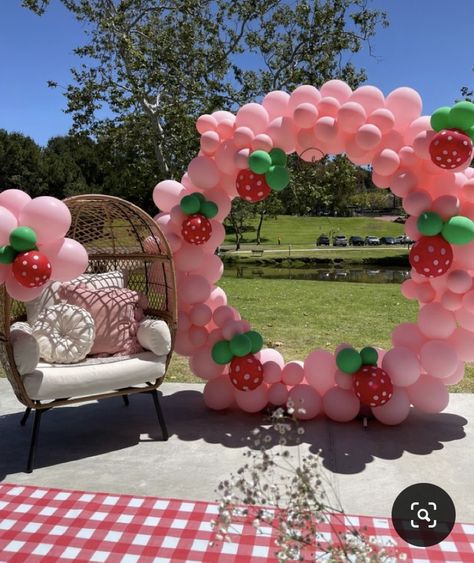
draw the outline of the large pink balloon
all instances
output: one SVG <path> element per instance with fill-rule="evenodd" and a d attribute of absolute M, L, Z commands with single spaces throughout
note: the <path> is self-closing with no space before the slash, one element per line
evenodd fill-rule
<path fill-rule="evenodd" d="M 204 387 L 203 398 L 207 407 L 214 410 L 222 410 L 231 407 L 234 401 L 234 388 L 229 379 L 229 375 L 221 375 L 208 381 Z"/>
<path fill-rule="evenodd" d="M 254 413 L 259 412 L 265 408 L 268 402 L 268 390 L 267 385 L 263 384 L 251 391 L 243 391 L 235 390 L 234 395 L 238 406 L 243 410 L 250 413 Z"/>
<path fill-rule="evenodd" d="M 335 79 L 336 80 L 330 80 L 322 85 L 320 92 L 323 97 L 327 96 L 336 98 L 339 102 L 343 103 L 347 101 L 350 97 L 352 95 L 352 91 L 349 85 L 343 81 Z"/>
<path fill-rule="evenodd" d="M 216 151 L 219 146 L 220 142 L 220 138 L 218 133 L 214 131 L 208 131 L 203 133 L 200 140 L 200 144 L 201 150 L 204 154 L 209 155 L 213 155 Z"/>
<path fill-rule="evenodd" d="M 206 255 L 204 253 L 198 246 L 192 245 L 186 242 L 183 242 L 179 251 L 174 254 L 174 262 L 177 269 L 183 272 L 190 272 L 200 267 Z"/>
<path fill-rule="evenodd" d="M 239 148 L 251 147 L 252 142 L 255 136 L 253 131 L 248 127 L 239 127 L 235 130 L 233 138 L 236 148 L 241 149 Z"/>
<path fill-rule="evenodd" d="M 301 361 L 291 361 L 286 364 L 282 372 L 281 378 L 283 383 L 287 385 L 296 385 L 302 382 L 304 378 L 304 363 Z"/>
<path fill-rule="evenodd" d="M 179 297 L 186 303 L 190 304 L 203 303 L 210 297 L 211 289 L 209 282 L 202 276 L 195 275 L 191 274 L 184 279 L 179 288 Z"/>
<path fill-rule="evenodd" d="M 40 246 L 40 250 L 45 253 L 51 263 L 52 271 L 51 279 L 58 281 L 68 281 L 73 279 L 85 272 L 88 266 L 88 253 L 82 245 L 73 239 L 65 238 L 50 244 L 45 244 Z"/>
<path fill-rule="evenodd" d="M 0 246 L 9 245 L 9 239 L 11 231 L 15 229 L 18 225 L 17 219 L 11 211 L 3 207 L 0 207 Z"/>
<path fill-rule="evenodd" d="M 411 385 L 420 377 L 421 369 L 417 356 L 411 349 L 402 347 L 395 347 L 387 352 L 384 357 L 382 364 L 382 367 L 389 375 L 393 384 L 397 386 L 403 387 Z"/>
<path fill-rule="evenodd" d="M 455 293 L 463 294 L 467 292 L 471 289 L 473 280 L 471 275 L 467 272 L 463 270 L 452 270 L 447 277 L 447 286 L 449 290 Z"/>
<path fill-rule="evenodd" d="M 201 326 L 192 325 L 189 331 L 189 338 L 193 345 L 200 348 L 208 344 L 208 338 L 209 334 L 205 327 Z"/>
<path fill-rule="evenodd" d="M 211 380 L 216 378 L 223 374 L 227 366 L 217 364 L 213 361 L 210 348 L 201 348 L 190 358 L 189 363 L 190 368 L 194 375 L 207 380 Z"/>
<path fill-rule="evenodd" d="M 189 338 L 189 333 L 178 330 L 175 341 L 175 352 L 182 356 L 190 356 L 196 351 L 196 347 L 192 343 Z"/>
<path fill-rule="evenodd" d="M 474 362 L 474 332 L 469 331 L 461 327 L 457 327 L 448 339 L 448 342 L 452 344 L 454 348 L 457 352 L 461 360 L 467 362 Z"/>
<path fill-rule="evenodd" d="M 407 391 L 399 387 L 394 387 L 393 395 L 388 402 L 381 406 L 372 408 L 372 412 L 377 420 L 387 425 L 397 425 L 404 421 L 408 416 L 410 412 L 410 401 Z"/>
<path fill-rule="evenodd" d="M 181 198 L 185 195 L 186 191 L 182 184 L 173 180 L 164 180 L 156 185 L 153 192 L 153 199 L 157 207 L 162 211 L 170 211 L 174 206 L 179 205 Z"/>
<path fill-rule="evenodd" d="M 294 111 L 299 104 L 308 103 L 317 106 L 321 99 L 321 95 L 319 91 L 314 86 L 308 85 L 303 85 L 298 87 L 291 93 L 288 107 L 290 111 Z"/>
<path fill-rule="evenodd" d="M 377 88 L 374 86 L 369 85 L 365 85 L 358 88 L 354 91 L 350 98 L 350 102 L 356 102 L 363 106 L 367 114 L 368 115 L 375 111 L 375 110 L 384 108 L 385 104 L 384 94 Z"/>
<path fill-rule="evenodd" d="M 336 98 L 330 97 L 323 97 L 319 103 L 317 108 L 318 112 L 321 117 L 326 116 L 336 118 L 336 117 L 341 106 L 341 104 Z"/>
<path fill-rule="evenodd" d="M 12 298 L 23 302 L 27 302 L 32 300 L 41 295 L 44 290 L 49 284 L 34 288 L 28 288 L 18 283 L 11 272 L 11 268 L 6 277 L 5 282 L 5 286 L 8 293 Z"/>
<path fill-rule="evenodd" d="M 431 210 L 439 214 L 443 219 L 443 220 L 447 220 L 454 215 L 456 215 L 459 213 L 460 205 L 460 201 L 458 197 L 454 195 L 445 195 L 439 197 L 434 200 L 432 205 Z"/>
<path fill-rule="evenodd" d="M 214 287 L 211 289 L 211 293 L 207 301 L 206 301 L 213 311 L 219 307 L 227 304 L 227 297 L 223 289 L 219 287 Z"/>
<path fill-rule="evenodd" d="M 266 129 L 270 120 L 267 110 L 262 105 L 255 103 L 250 103 L 244 105 L 237 111 L 235 123 L 236 127 L 247 127 L 252 130 L 255 135 L 263 133 Z"/>
<path fill-rule="evenodd" d="M 212 284 L 216 283 L 223 275 L 224 267 L 222 260 L 217 255 L 213 254 L 205 254 L 204 259 L 201 264 L 197 269 L 193 270 L 193 273 L 200 275 L 204 277 Z"/>
<path fill-rule="evenodd" d="M 459 359 L 458 355 L 453 346 L 443 341 L 436 340 L 432 340 L 425 343 L 420 350 L 420 361 L 423 368 L 430 376 L 438 378 L 443 378 L 451 376 L 458 367 Z"/>
<path fill-rule="evenodd" d="M 335 384 L 339 387 L 346 390 L 353 390 L 353 379 L 351 374 L 347 374 L 337 369 L 335 372 Z M 324 396 L 332 390 L 330 389 Z"/>
<path fill-rule="evenodd" d="M 393 174 L 399 167 L 400 161 L 398 154 L 394 151 L 390 149 L 383 149 L 375 158 L 373 162 L 373 168 L 375 172 L 381 175 L 386 176 Z"/>
<path fill-rule="evenodd" d="M 360 402 L 355 395 L 352 390 L 348 390 L 338 387 L 334 387 L 325 394 L 323 398 L 323 410 L 328 417 L 337 422 L 348 422 L 354 419 L 357 415 L 360 409 Z"/>
<path fill-rule="evenodd" d="M 216 131 L 217 127 L 217 121 L 214 116 L 207 114 L 202 114 L 197 120 L 196 124 L 196 128 L 199 133 L 203 134 L 209 131 Z"/>
<path fill-rule="evenodd" d="M 393 127 L 395 123 L 395 119 L 392 112 L 391 112 L 385 108 L 380 108 L 382 109 L 377 109 L 370 114 L 367 120 L 367 123 L 376 125 L 380 130 L 384 134 L 389 132 Z"/>
<path fill-rule="evenodd" d="M 444 385 L 453 385 L 457 384 L 463 379 L 465 372 L 465 366 L 464 362 L 460 361 L 456 369 L 453 373 L 453 374 L 448 377 L 444 378 L 441 380 Z"/>
<path fill-rule="evenodd" d="M 251 147 L 253 151 L 258 150 L 262 150 L 268 152 L 273 148 L 273 140 L 269 135 L 265 133 L 261 133 L 256 135 L 252 143 L 252 147 Z"/>
<path fill-rule="evenodd" d="M 396 128 L 400 130 L 404 129 L 420 116 L 422 107 L 422 101 L 420 95 L 413 89 L 405 87 L 401 87 L 394 90 L 386 97 L 386 108 L 392 112 L 396 120 Z"/>
<path fill-rule="evenodd" d="M 363 106 L 355 102 L 350 101 L 343 104 L 340 108 L 337 115 L 337 121 L 338 125 L 344 132 L 355 133 L 366 121 L 367 116 Z"/>
<path fill-rule="evenodd" d="M 289 393 L 289 400 L 293 401 L 294 414 L 298 419 L 305 420 L 309 420 L 317 416 L 321 410 L 322 404 L 321 396 L 319 394 L 312 386 L 304 384 L 299 384 L 292 388 Z"/>
<path fill-rule="evenodd" d="M 434 378 L 423 374 L 415 384 L 407 388 L 408 395 L 413 405 L 424 412 L 431 413 L 438 413 L 444 410 L 447 406 L 449 402 L 449 394 L 447 389 L 440 379 Z"/>
<path fill-rule="evenodd" d="M 289 393 L 286 385 L 280 382 L 276 382 L 269 387 L 268 395 L 268 399 L 271 404 L 278 406 L 286 404 L 288 397 Z"/>
<path fill-rule="evenodd" d="M 335 139 L 338 132 L 338 128 L 335 121 L 334 117 L 328 117 L 324 116 L 319 118 L 314 128 L 315 137 L 318 141 L 322 141 L 324 143 Z M 317 148 L 320 148 L 318 143 Z"/>
<path fill-rule="evenodd" d="M 226 305 L 216 308 L 213 312 L 213 319 L 217 326 L 222 327 L 226 325 L 227 323 L 238 319 L 235 315 L 235 311 L 231 306 Z"/>
<path fill-rule="evenodd" d="M 308 355 L 304 362 L 304 369 L 306 381 L 316 389 L 322 397 L 335 383 L 334 377 L 335 377 L 336 364 L 334 355 L 323 349 L 316 349 Z"/>
<path fill-rule="evenodd" d="M 313 104 L 307 103 L 303 103 L 296 107 L 293 113 L 293 119 L 295 124 L 300 127 L 304 128 L 308 128 L 314 126 L 319 116 L 318 110 Z"/>
<path fill-rule="evenodd" d="M 456 321 L 452 312 L 444 309 L 440 303 L 429 303 L 421 309 L 418 315 L 418 325 L 421 331 L 426 337 L 436 339 L 444 339 L 450 336 L 456 328 Z"/>
<path fill-rule="evenodd" d="M 15 189 L 7 189 L 0 193 L 0 207 L 4 207 L 13 213 L 17 217 L 20 215 L 21 211 L 31 200 L 31 198 L 28 194 L 21 190 Z"/>
<path fill-rule="evenodd" d="M 188 174 L 193 184 L 197 187 L 205 190 L 213 188 L 219 183 L 219 171 L 215 159 L 205 156 L 198 156 L 191 161 L 188 167 Z"/>
<path fill-rule="evenodd" d="M 292 113 L 289 107 L 290 95 L 283 91 L 272 91 L 263 98 L 262 105 L 268 112 L 270 122 L 276 118 L 279 117 L 289 116 Z"/>
<path fill-rule="evenodd" d="M 440 301 L 443 307 L 448 310 L 452 311 L 456 311 L 462 307 L 463 300 L 463 296 L 448 290 L 444 292 L 442 296 Z"/>
<path fill-rule="evenodd" d="M 288 153 L 293 152 L 295 148 L 296 140 L 296 135 L 295 126 L 292 118 L 288 117 L 277 117 L 272 120 L 266 132 L 272 139 L 274 146 Z"/>
<path fill-rule="evenodd" d="M 432 201 L 430 194 L 424 190 L 417 190 L 409 192 L 403 201 L 403 206 L 408 214 L 418 216 L 422 213 L 430 209 Z"/>
<path fill-rule="evenodd" d="M 19 225 L 31 227 L 35 232 L 39 244 L 46 244 L 57 240 L 65 236 L 71 224 L 71 215 L 67 206 L 61 201 L 49 196 L 41 196 L 32 200 L 23 207 L 19 217 Z"/>
<path fill-rule="evenodd" d="M 373 149 L 378 145 L 382 138 L 382 133 L 375 125 L 371 124 L 363 124 L 358 130 L 356 134 L 355 139 L 356 144 L 366 151 Z"/>
<path fill-rule="evenodd" d="M 474 270 L 474 242 L 463 245 L 453 245 L 454 260 L 463 267 L 470 270 Z"/>

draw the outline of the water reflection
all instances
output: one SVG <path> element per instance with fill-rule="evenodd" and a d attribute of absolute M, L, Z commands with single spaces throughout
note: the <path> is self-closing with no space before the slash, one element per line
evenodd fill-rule
<path fill-rule="evenodd" d="M 233 277 L 249 279 L 259 278 L 266 279 L 284 279 L 307 280 L 332 281 L 358 282 L 371 283 L 401 283 L 409 277 L 409 270 L 403 268 L 367 267 L 337 268 L 313 268 L 309 269 L 287 268 L 255 267 L 249 266 L 225 267 L 225 277 Z"/>

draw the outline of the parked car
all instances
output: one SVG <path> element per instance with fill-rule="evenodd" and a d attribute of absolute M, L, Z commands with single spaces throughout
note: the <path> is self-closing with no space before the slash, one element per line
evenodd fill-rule
<path fill-rule="evenodd" d="M 367 236 L 365 239 L 365 245 L 381 245 L 380 240 L 378 237 L 372 236 Z"/>
<path fill-rule="evenodd" d="M 410 245 L 414 243 L 415 242 L 406 235 L 400 235 L 402 236 L 395 237 L 396 244 L 406 245 Z"/>
<path fill-rule="evenodd" d="M 316 245 L 319 246 L 329 246 L 330 244 L 330 240 L 328 236 L 326 235 L 321 235 L 317 238 L 316 243 Z"/>
<path fill-rule="evenodd" d="M 380 244 L 389 245 L 395 245 L 396 243 L 395 239 L 396 238 L 388 236 L 390 237 L 381 237 L 380 240 Z"/>
<path fill-rule="evenodd" d="M 333 246 L 344 246 L 344 247 L 348 245 L 348 241 L 345 235 L 336 235 L 333 239 Z"/>
<path fill-rule="evenodd" d="M 349 239 L 349 245 L 356 246 L 363 246 L 364 244 L 364 240 L 362 237 L 358 236 L 351 236 Z"/>

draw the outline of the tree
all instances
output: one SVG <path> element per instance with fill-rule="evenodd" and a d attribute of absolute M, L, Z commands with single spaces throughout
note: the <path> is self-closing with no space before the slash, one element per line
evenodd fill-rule
<path fill-rule="evenodd" d="M 231 227 L 233 233 L 235 238 L 235 250 L 240 250 L 242 239 L 249 220 L 255 217 L 256 211 L 255 205 L 239 198 L 233 199 L 231 210 L 226 220 L 226 224 Z"/>

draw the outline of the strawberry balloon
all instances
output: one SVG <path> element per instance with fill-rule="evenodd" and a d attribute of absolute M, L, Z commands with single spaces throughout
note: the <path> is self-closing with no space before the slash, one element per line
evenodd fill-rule
<path fill-rule="evenodd" d="M 238 390 L 245 391 L 254 390 L 263 383 L 263 367 L 260 361 L 252 354 L 247 354 L 246 356 L 240 357 L 234 357 L 230 365 L 229 375 L 232 383 Z"/>
<path fill-rule="evenodd" d="M 182 224 L 182 237 L 189 243 L 199 245 L 203 244 L 210 239 L 212 232 L 212 227 L 210 222 L 204 215 L 197 213 L 188 217 Z"/>
<path fill-rule="evenodd" d="M 51 276 L 51 265 L 46 255 L 39 251 L 34 250 L 17 255 L 12 265 L 12 271 L 15 278 L 22 286 L 30 288 L 39 287 L 47 283 Z"/>
<path fill-rule="evenodd" d="M 244 200 L 252 203 L 256 203 L 265 199 L 270 195 L 271 190 L 266 181 L 264 174 L 259 174 L 247 169 L 243 169 L 238 172 L 236 183 L 236 187 L 240 197 Z"/>
<path fill-rule="evenodd" d="M 473 145 L 470 137 L 462 131 L 457 129 L 443 129 L 435 135 L 430 144 L 429 149 L 432 162 L 439 167 L 446 170 L 453 169 L 463 165 L 471 159 Z"/>
<path fill-rule="evenodd" d="M 414 244 L 409 255 L 409 262 L 416 272 L 426 277 L 432 278 L 440 276 L 446 273 L 449 269 L 453 261 L 453 253 L 451 245 L 440 235 L 423 237 Z"/>
<path fill-rule="evenodd" d="M 362 405 L 373 407 L 381 406 L 389 401 L 393 394 L 393 386 L 390 377 L 383 369 L 373 365 L 363 365 L 353 376 L 353 388 L 355 393 Z"/>

